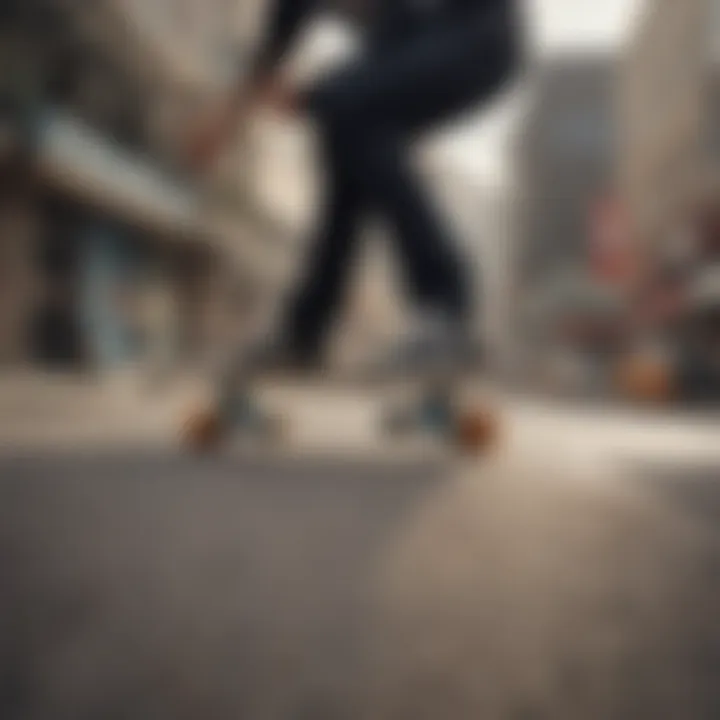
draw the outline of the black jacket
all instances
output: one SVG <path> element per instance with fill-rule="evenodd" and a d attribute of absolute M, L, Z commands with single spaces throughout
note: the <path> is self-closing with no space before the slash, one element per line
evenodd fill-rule
<path fill-rule="evenodd" d="M 270 0 L 273 4 L 271 8 L 268 33 L 260 54 L 258 65 L 260 69 L 270 69 L 281 59 L 306 21 L 317 10 L 324 7 L 355 8 L 360 15 L 364 15 L 370 35 L 385 41 L 396 41 L 410 34 L 418 27 L 425 27 L 430 23 L 454 21 L 484 25 L 489 13 L 499 16 L 501 22 L 509 26 L 515 22 L 514 6 L 516 0 L 334 0 Z"/>

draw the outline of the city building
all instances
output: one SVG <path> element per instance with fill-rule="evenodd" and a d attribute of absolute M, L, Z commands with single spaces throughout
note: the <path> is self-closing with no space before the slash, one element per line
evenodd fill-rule
<path fill-rule="evenodd" d="M 697 201 L 697 193 L 708 173 L 717 174 L 718 149 L 717 60 L 717 39 L 720 20 L 717 4 L 712 0 L 654 0 L 647 4 L 623 61 L 618 96 L 619 151 L 617 160 L 618 182 L 630 215 L 637 241 L 646 247 L 653 248 L 672 232 Z"/>
<path fill-rule="evenodd" d="M 183 162 L 184 134 L 208 93 L 223 83 L 220 60 L 207 51 L 221 32 L 230 40 L 238 3 L 219 3 L 211 12 L 206 3 L 139 3 L 106 1 L 79 4 L 62 0 L 11 1 L 3 4 L 0 49 L 0 127 L 0 363 L 109 370 L 146 356 L 172 356 L 175 363 L 188 361 L 208 344 L 214 295 L 236 284 L 235 263 L 228 262 L 223 244 L 238 232 L 230 212 L 219 223 L 204 210 L 204 196 Z M 153 35 L 146 22 L 148 14 L 164 34 Z M 169 345 L 163 353 L 153 346 L 159 343 Z"/>
<path fill-rule="evenodd" d="M 597 53 L 593 55 L 568 55 L 547 59 L 537 67 L 531 83 L 530 100 L 519 130 L 515 154 L 519 218 L 516 225 L 517 263 L 518 281 L 524 289 L 550 275 L 562 264 L 579 261 L 586 251 L 590 218 L 594 204 L 612 188 L 617 137 L 614 113 L 614 98 L 618 60 L 614 54 Z"/>

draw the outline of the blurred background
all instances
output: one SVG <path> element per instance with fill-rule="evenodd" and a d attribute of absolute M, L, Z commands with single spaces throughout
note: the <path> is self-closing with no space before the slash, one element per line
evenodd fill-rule
<path fill-rule="evenodd" d="M 716 0 L 531 0 L 523 4 L 528 60 L 522 76 L 488 106 L 423 140 L 417 158 L 454 224 L 486 294 L 476 319 L 491 352 L 487 376 L 478 381 L 502 417 L 504 440 L 493 459 L 450 459 L 426 442 L 402 452 L 376 431 L 370 395 L 327 388 L 271 388 L 298 432 L 292 443 L 265 453 L 190 459 L 176 452 L 180 426 L 206 392 L 221 357 L 270 321 L 301 263 L 318 196 L 312 126 L 260 113 L 211 173 L 199 174 L 187 163 L 188 130 L 247 71 L 259 41 L 266 0 L 2 0 L 0 11 L 0 713 L 3 718 L 160 718 L 341 719 L 718 718 L 719 464 L 715 407 L 720 398 L 720 6 Z M 372 226 L 332 352 L 337 365 L 356 363 L 400 334 L 408 316 L 381 229 Z M 290 66 L 298 77 L 311 77 L 356 50 L 353 30 L 334 17 L 321 15 L 303 37 Z"/>
<path fill-rule="evenodd" d="M 5 372 L 63 370 L 104 378 L 143 373 L 167 380 L 196 370 L 248 330 L 254 310 L 279 297 L 298 267 L 314 206 L 312 131 L 301 122 L 260 117 L 228 153 L 212 177 L 192 175 L 185 161 L 188 132 L 207 106 L 235 83 L 252 57 L 262 28 L 263 2 L 96 2 L 5 2 L 2 21 L 2 320 L 0 324 L 0 359 Z M 486 297 L 478 319 L 503 375 L 517 384 L 562 393 L 616 397 L 658 395 L 658 383 L 677 400 L 707 398 L 717 390 L 712 309 L 717 284 L 712 264 L 716 227 L 716 11 L 710 2 L 612 1 L 599 6 L 554 0 L 527 3 L 528 72 L 489 107 L 426 140 L 422 152 L 429 180 L 438 188 L 484 283 Z M 342 358 L 396 336 L 405 309 L 394 291 L 392 263 L 380 242 L 370 241 L 338 342 Z M 292 67 L 307 78 L 353 50 L 352 30 L 331 17 L 319 20 L 304 37 Z"/>

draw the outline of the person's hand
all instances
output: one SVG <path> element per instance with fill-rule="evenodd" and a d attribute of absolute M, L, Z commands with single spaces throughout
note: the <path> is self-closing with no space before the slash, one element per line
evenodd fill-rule
<path fill-rule="evenodd" d="M 275 113 L 286 116 L 295 114 L 299 108 L 298 94 L 288 83 L 278 76 L 274 75 L 257 79 L 252 85 L 244 90 L 241 95 L 211 110 L 193 131 L 189 143 L 189 158 L 193 167 L 202 170 L 212 165 L 224 147 L 232 138 L 240 124 L 259 108 L 264 107 Z"/>
<path fill-rule="evenodd" d="M 291 116 L 296 114 L 300 108 L 299 96 L 296 90 L 281 76 L 273 76 L 260 81 L 256 86 L 253 95 L 253 102 L 256 107 L 262 107 L 282 116 Z"/>
<path fill-rule="evenodd" d="M 241 112 L 227 104 L 214 108 L 206 114 L 192 130 L 188 143 L 188 159 L 194 169 L 202 171 L 213 165 L 225 146 L 229 142 L 239 123 Z"/>

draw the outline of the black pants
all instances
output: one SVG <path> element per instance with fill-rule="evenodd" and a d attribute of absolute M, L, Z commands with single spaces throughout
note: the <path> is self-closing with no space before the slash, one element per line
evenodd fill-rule
<path fill-rule="evenodd" d="M 327 182 L 321 221 L 308 258 L 307 272 L 289 309 L 286 330 L 299 352 L 318 353 L 344 296 L 358 243 L 360 225 L 369 213 L 388 223 L 411 299 L 422 308 L 441 310 L 463 321 L 472 307 L 470 280 L 450 233 L 410 163 L 409 148 L 419 134 L 489 98 L 502 84 L 514 66 L 514 48 L 508 28 L 493 25 L 492 18 L 480 27 L 456 22 L 430 28 L 404 39 L 369 48 L 365 55 L 356 63 L 323 80 L 307 94 L 307 108 L 319 125 Z"/>

